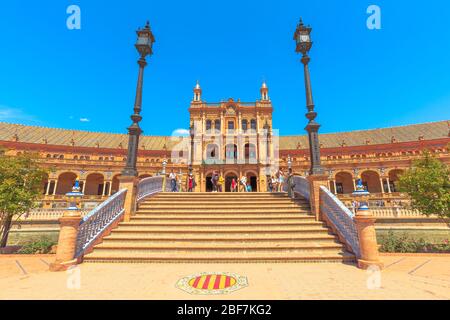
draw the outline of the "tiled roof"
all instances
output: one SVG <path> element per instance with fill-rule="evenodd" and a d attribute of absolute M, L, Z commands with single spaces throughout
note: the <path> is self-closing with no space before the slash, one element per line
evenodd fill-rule
<path fill-rule="evenodd" d="M 34 126 L 28 126 L 17 124 L 12 124 L 0 122 L 0 141 L 15 141 L 16 136 L 19 142 L 55 145 L 72 146 L 73 142 L 75 147 L 91 147 L 110 148 L 114 149 L 119 148 L 127 148 L 128 144 L 128 136 L 125 134 L 119 134 L 92 132 L 75 130 L 49 128 Z M 181 138 L 175 137 L 153 136 L 141 136 L 139 147 L 146 150 L 163 150 L 165 145 L 168 150 L 180 142 Z"/>
<path fill-rule="evenodd" d="M 436 122 L 412 125 L 402 126 L 387 128 L 356 131 L 338 133 L 320 134 L 319 139 L 323 148 L 331 148 L 343 146 L 356 146 L 382 144 L 388 144 L 394 142 L 391 140 L 395 138 L 395 142 L 406 142 L 424 140 L 431 140 L 449 138 L 450 126 L 450 121 Z M 281 150 L 297 149 L 299 142 L 302 149 L 307 148 L 308 144 L 307 136 L 281 136 L 279 142 Z"/>
<path fill-rule="evenodd" d="M 0 141 L 15 141 L 16 139 L 20 142 L 56 145 L 71 146 L 74 142 L 74 146 L 82 147 L 119 148 L 127 148 L 128 138 L 127 134 L 114 134 L 62 129 L 57 129 L 33 126 L 28 126 L 17 124 L 12 124 L 0 122 Z M 441 121 L 437 122 L 380 129 L 365 130 L 359 131 L 325 134 L 320 134 L 320 142 L 324 148 L 328 148 L 339 147 L 343 145 L 348 146 L 353 146 L 381 144 L 387 144 L 392 142 L 392 137 L 397 142 L 401 142 L 418 141 L 420 139 L 429 140 L 440 139 L 449 137 L 450 121 Z M 148 136 L 142 136 L 140 142 L 140 148 L 147 150 L 163 150 L 165 145 L 168 150 L 170 150 L 183 139 L 178 137 Z M 306 134 L 301 136 L 283 136 L 279 137 L 279 145 L 281 150 L 287 150 L 300 148 L 303 149 L 308 147 L 308 143 Z"/>

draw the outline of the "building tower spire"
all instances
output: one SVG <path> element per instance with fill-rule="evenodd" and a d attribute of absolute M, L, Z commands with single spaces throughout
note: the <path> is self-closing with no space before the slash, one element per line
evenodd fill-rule
<path fill-rule="evenodd" d="M 261 93 L 261 100 L 263 101 L 267 101 L 271 100 L 269 98 L 268 92 L 269 90 L 265 81 L 263 81 L 260 91 Z"/>
<path fill-rule="evenodd" d="M 201 96 L 202 94 L 202 90 L 200 86 L 198 79 L 195 87 L 194 90 L 194 102 L 201 102 L 202 100 Z"/>

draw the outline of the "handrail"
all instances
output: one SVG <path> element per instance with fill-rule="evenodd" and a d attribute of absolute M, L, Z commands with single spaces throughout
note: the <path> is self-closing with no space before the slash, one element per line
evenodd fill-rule
<path fill-rule="evenodd" d="M 320 190 L 320 209 L 322 213 L 333 226 L 333 228 L 338 234 L 341 241 L 344 241 L 357 257 L 360 257 L 360 248 L 359 239 L 354 219 L 354 214 L 334 195 L 325 187 L 321 185 Z"/>
<path fill-rule="evenodd" d="M 304 177 L 300 176 L 294 176 L 293 178 L 293 182 L 294 186 L 293 190 L 298 193 L 307 200 L 309 201 L 310 199 L 310 184 L 308 180 Z M 287 182 L 284 187 L 287 188 Z"/>
<path fill-rule="evenodd" d="M 162 176 L 158 176 L 156 177 L 149 177 L 141 180 L 138 185 L 136 202 L 140 202 L 145 198 L 151 195 L 162 191 L 163 185 L 163 178 Z"/>
<path fill-rule="evenodd" d="M 96 241 L 100 235 L 124 213 L 124 206 L 127 189 L 122 189 L 94 209 L 84 217 L 82 219 L 78 230 L 76 247 L 75 258 L 81 257 L 88 248 Z"/>

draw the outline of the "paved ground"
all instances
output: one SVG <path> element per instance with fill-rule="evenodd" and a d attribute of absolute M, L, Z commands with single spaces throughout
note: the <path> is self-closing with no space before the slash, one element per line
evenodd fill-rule
<path fill-rule="evenodd" d="M 0 256 L 0 299 L 450 299 L 450 255 L 432 256 L 434 255 L 404 256 L 383 256 L 386 267 L 379 275 L 358 269 L 352 265 L 336 264 L 169 264 L 82 264 L 79 269 L 80 289 L 77 288 L 78 271 L 55 273 L 48 272 L 48 264 L 53 260 L 51 256 L 28 257 L 16 256 Z M 192 295 L 179 289 L 175 285 L 180 278 L 201 272 L 233 272 L 248 278 L 248 287 L 225 295 L 211 296 Z"/>

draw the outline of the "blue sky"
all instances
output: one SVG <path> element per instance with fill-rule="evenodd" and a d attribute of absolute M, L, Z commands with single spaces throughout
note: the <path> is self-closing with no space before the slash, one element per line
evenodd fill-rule
<path fill-rule="evenodd" d="M 149 20 L 157 41 L 145 75 L 142 127 L 147 135 L 170 135 L 174 129 L 189 127 L 188 109 L 196 79 L 200 80 L 205 101 L 214 102 L 230 98 L 252 101 L 259 98 L 259 89 L 263 78 L 267 80 L 274 109 L 274 125 L 282 135 L 303 134 L 306 123 L 303 72 L 292 36 L 300 16 L 313 27 L 314 46 L 311 52 L 311 73 L 314 97 L 323 133 L 384 127 L 450 119 L 450 2 L 445 0 L 415 1 L 354 0 L 282 1 L 207 0 L 185 1 L 116 1 L 90 0 L 28 1 L 1 1 L 0 8 L 0 121 L 73 129 L 125 133 L 133 107 L 137 74 L 137 54 L 134 48 L 135 30 Z M 71 3 L 81 7 L 81 30 L 68 30 L 66 26 L 66 9 Z M 370 30 L 366 27 L 367 7 L 375 3 L 381 8 L 382 30 Z"/>

